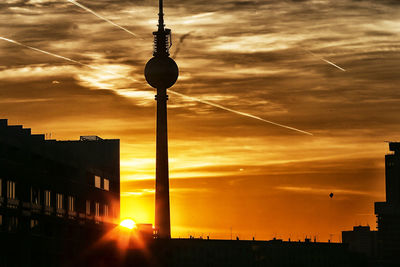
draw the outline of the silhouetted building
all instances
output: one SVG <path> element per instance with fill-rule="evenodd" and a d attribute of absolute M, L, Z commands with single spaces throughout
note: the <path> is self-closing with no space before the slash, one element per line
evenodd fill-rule
<path fill-rule="evenodd" d="M 154 230 L 151 224 L 139 224 L 137 230 L 130 233 L 121 233 L 116 225 L 119 221 L 120 188 L 119 165 L 119 140 L 104 140 L 95 136 L 81 137 L 79 141 L 67 141 L 45 140 L 44 135 L 32 135 L 30 129 L 7 125 L 7 120 L 0 120 L 0 267 L 28 266 L 97 266 L 158 266 L 231 266 L 365 266 L 365 258 L 348 250 L 345 244 L 307 242 L 285 242 L 281 240 L 261 241 L 180 239 L 153 238 Z"/>
<path fill-rule="evenodd" d="M 220 267 L 227 266 L 232 267 L 280 266 L 316 266 L 320 267 L 327 266 L 368 266 L 366 258 L 359 254 L 350 252 L 345 244 L 337 243 L 301 242 L 291 242 L 279 240 L 263 241 L 229 240 L 186 239 L 172 239 L 170 240 L 157 240 L 151 250 L 160 254 L 159 261 L 155 266 L 169 266 L 178 267 L 182 266 L 201 267 L 205 266 L 214 267 Z"/>
<path fill-rule="evenodd" d="M 21 126 L 9 126 L 4 118 L 0 124 L 0 266 L 60 266 L 60 262 L 71 262 L 77 258 L 119 220 L 120 198 L 119 140 L 104 140 L 98 137 L 88 136 L 76 141 L 67 141 L 45 140 L 45 136 L 32 134 L 30 129 L 26 129 Z"/>
<path fill-rule="evenodd" d="M 377 215 L 378 231 L 378 243 L 379 257 L 381 262 L 388 265 L 391 264 L 400 263 L 400 142 L 389 142 L 389 149 L 394 153 L 387 154 L 385 157 L 385 171 L 386 193 L 386 202 L 375 202 L 375 214 Z"/>
<path fill-rule="evenodd" d="M 352 251 L 363 254 L 367 256 L 371 259 L 375 259 L 377 255 L 377 231 L 371 231 L 369 226 L 363 226 L 354 226 L 352 231 L 342 231 L 342 242 L 348 245 L 349 250 Z"/>

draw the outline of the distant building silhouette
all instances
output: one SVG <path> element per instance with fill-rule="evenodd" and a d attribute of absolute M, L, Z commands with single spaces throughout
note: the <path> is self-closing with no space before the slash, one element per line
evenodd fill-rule
<path fill-rule="evenodd" d="M 307 241 L 303 242 L 294 242 L 278 240 L 263 241 L 243 240 L 220 240 L 198 239 L 190 238 L 192 239 L 182 239 L 160 240 L 154 244 L 153 251 L 161 254 L 157 266 L 163 266 L 184 267 L 188 266 L 195 267 L 205 267 L 203 266 L 218 267 L 224 266 L 235 267 L 284 266 L 313 266 L 317 267 L 330 266 L 368 266 L 367 259 L 359 254 L 349 252 L 346 245 L 339 243 L 324 243 Z"/>
<path fill-rule="evenodd" d="M 59 266 L 111 266 L 115 267 L 132 266 L 150 267 L 179 266 L 351 266 L 366 266 L 366 258 L 359 254 L 349 252 L 345 244 L 311 242 L 310 238 L 303 242 L 287 242 L 280 240 L 262 241 L 230 240 L 154 238 L 154 231 L 151 224 L 139 224 L 136 229 L 129 232 L 118 232 L 120 193 L 119 160 L 119 140 L 104 140 L 95 136 L 82 137 L 77 141 L 67 141 L 45 140 L 44 135 L 32 135 L 30 129 L 7 125 L 7 120 L 0 120 L 0 267 Z M 107 239 L 112 233 L 116 233 L 116 238 Z"/>
<path fill-rule="evenodd" d="M 375 202 L 375 213 L 377 217 L 377 227 L 378 231 L 370 231 L 369 226 L 355 226 L 352 231 L 342 231 L 342 237 L 343 243 L 349 244 L 349 250 L 368 255 L 370 262 L 374 262 L 378 266 L 398 266 L 400 262 L 400 142 L 389 142 L 389 150 L 393 152 L 385 155 L 385 171 L 386 193 L 386 202 Z"/>
<path fill-rule="evenodd" d="M 78 257 L 92 244 L 119 220 L 120 198 L 119 140 L 104 140 L 98 137 L 88 136 L 76 141 L 67 141 L 45 140 L 45 136 L 32 134 L 30 129 L 26 129 L 19 125 L 15 126 L 9 126 L 6 119 L 1 119 L 0 125 L 0 266 L 60 266 L 60 262 L 66 263 Z"/>
<path fill-rule="evenodd" d="M 354 226 L 352 231 L 342 231 L 342 242 L 349 245 L 349 250 L 366 255 L 371 259 L 375 259 L 377 255 L 377 231 L 371 231 L 369 226 L 358 226 Z"/>
<path fill-rule="evenodd" d="M 378 231 L 378 245 L 380 261 L 384 264 L 389 264 L 400 263 L 400 142 L 389 142 L 389 149 L 394 153 L 387 154 L 385 157 L 385 166 L 386 198 L 386 202 L 375 202 L 375 214 L 377 215 Z"/>

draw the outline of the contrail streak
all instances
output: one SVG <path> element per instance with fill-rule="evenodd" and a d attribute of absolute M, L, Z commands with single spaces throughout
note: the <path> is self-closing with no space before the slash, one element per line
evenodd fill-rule
<path fill-rule="evenodd" d="M 281 124 L 267 120 L 264 119 L 260 117 L 247 113 L 231 109 L 227 107 L 211 102 L 182 94 L 168 89 L 168 92 L 175 95 L 195 101 L 215 107 L 240 115 L 259 120 L 270 124 L 284 128 L 295 131 L 312 136 L 313 134 L 296 128 Z"/>
<path fill-rule="evenodd" d="M 313 135 L 314 134 L 299 129 L 284 125 L 267 120 L 254 115 L 234 110 L 214 103 L 204 100 L 182 94 L 169 89 L 168 91 L 172 94 L 174 94 L 184 98 L 191 99 L 192 101 L 196 101 L 201 103 L 206 104 L 240 115 L 248 117 L 281 127 L 309 135 Z M 104 20 L 117 27 L 123 30 L 136 37 L 138 37 L 137 35 L 123 27 L 117 24 L 98 14 L 92 10 L 81 4 L 73 0 L 66 0 L 69 2 L 91 13 L 97 17 Z M 183 42 L 192 32 L 189 32 L 181 37 L 176 50 L 172 58 L 176 57 L 180 50 L 180 46 Z M 344 69 L 327 60 L 320 58 L 322 60 L 344 71 Z M 312 52 L 308 51 L 315 56 Z"/>
<path fill-rule="evenodd" d="M 119 25 L 108 19 L 102 16 L 91 9 L 81 4 L 74 0 L 66 0 L 69 2 L 89 12 L 95 16 L 113 25 L 138 38 L 143 39 L 136 34 L 132 32 L 124 27 Z M 345 72 L 346 70 L 330 61 L 318 56 L 310 51 L 305 49 L 304 50 L 323 61 Z M 172 58 L 176 57 L 180 50 L 180 46 L 183 42 L 185 38 L 186 38 L 191 34 L 189 33 L 182 36 L 178 44 L 178 46 Z"/>
<path fill-rule="evenodd" d="M 330 64 L 335 67 L 339 69 L 344 72 L 346 71 L 346 70 L 330 61 L 323 58 L 320 59 L 324 61 L 329 64 Z"/>
<path fill-rule="evenodd" d="M 138 35 L 132 32 L 124 27 L 119 25 L 108 19 L 100 15 L 91 9 L 73 0 L 66 0 L 69 2 L 89 12 L 95 16 L 117 27 L 132 35 L 141 39 Z"/>
<path fill-rule="evenodd" d="M 285 125 L 273 122 L 251 114 L 234 110 L 224 106 L 204 100 L 197 98 L 185 95 L 169 89 L 168 92 L 175 95 L 205 104 L 222 109 L 223 110 L 247 117 L 255 119 L 277 126 L 298 132 L 309 135 L 313 135 L 313 134 L 302 130 Z M 137 81 L 135 79 L 121 75 L 117 73 L 107 71 L 102 68 L 97 67 L 82 63 L 78 61 L 43 50 L 27 45 L 21 43 L 17 41 L 2 37 L 0 39 L 20 46 L 26 48 L 51 56 L 65 60 L 74 63 L 93 69 L 98 70 L 105 71 L 114 75 L 120 76 L 121 78 L 128 79 L 133 81 Z M 113 90 L 116 91 L 118 90 Z"/>
<path fill-rule="evenodd" d="M 94 70 L 98 70 L 114 75 L 127 79 L 126 77 L 120 74 L 111 71 L 105 70 L 102 68 L 86 64 L 57 54 L 53 53 L 24 44 L 14 40 L 3 37 L 0 36 L 0 39 L 9 42 L 34 51 L 41 53 L 58 58 L 77 64 L 83 66 L 87 67 Z M 128 78 L 131 80 L 136 82 L 138 81 L 132 78 Z"/>
<path fill-rule="evenodd" d="M 310 51 L 305 49 L 302 49 L 305 51 L 309 53 L 313 56 L 333 66 L 344 72 L 346 71 L 345 69 L 330 61 L 322 57 L 321 57 Z"/>
<path fill-rule="evenodd" d="M 66 0 L 69 2 L 91 13 L 97 17 L 121 29 L 132 35 L 141 39 L 143 39 L 136 34 L 132 32 L 124 27 L 119 25 L 104 17 L 87 7 L 81 4 L 74 0 Z M 325 62 L 335 67 L 344 72 L 346 71 L 345 69 L 332 62 L 317 55 L 308 50 L 304 49 L 307 52 Z M 191 34 L 189 33 L 182 36 L 178 44 L 178 46 L 172 58 L 176 57 L 180 50 L 180 46 L 183 42 L 185 38 L 186 38 Z"/>
<path fill-rule="evenodd" d="M 37 52 L 43 53 L 48 55 L 62 59 L 70 62 L 84 66 L 94 69 L 99 69 L 99 68 L 88 65 L 72 59 L 62 56 L 49 52 L 43 50 L 27 45 L 21 43 L 17 41 L 3 37 L 0 37 L 0 39 L 8 42 L 16 44 L 25 48 L 27 48 L 33 50 Z"/>

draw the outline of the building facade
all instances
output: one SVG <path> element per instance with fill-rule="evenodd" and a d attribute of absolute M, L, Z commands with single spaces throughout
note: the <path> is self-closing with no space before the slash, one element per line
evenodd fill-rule
<path fill-rule="evenodd" d="M 366 255 L 372 262 L 377 256 L 377 231 L 371 231 L 369 226 L 364 226 L 358 225 L 360 226 L 354 226 L 352 231 L 342 231 L 342 242 L 348 245 L 350 251 L 353 251 L 362 254 Z"/>
<path fill-rule="evenodd" d="M 32 134 L 30 129 L 26 129 L 21 126 L 10 126 L 4 118 L 0 123 L 0 266 L 59 266 L 63 263 L 72 262 L 80 257 L 84 249 L 97 240 L 112 227 L 119 223 L 120 197 L 120 147 L 119 140 L 104 140 L 98 137 L 91 136 L 83 137 L 76 141 L 67 141 L 45 140 L 45 136 Z"/>
<path fill-rule="evenodd" d="M 96 266 L 158 266 L 324 266 L 366 266 L 366 259 L 357 254 L 350 252 L 345 244 L 307 242 L 285 242 L 281 240 L 263 241 L 180 239 L 154 239 L 152 225 L 138 225 L 137 230 L 127 233 L 118 229 L 120 197 L 119 140 L 104 140 L 95 136 L 84 136 L 75 141 L 66 141 L 46 140 L 44 135 L 35 135 L 21 126 L 9 126 L 6 120 L 0 120 L 0 267 L 11 267 Z"/>
<path fill-rule="evenodd" d="M 208 266 L 213 266 L 217 267 L 226 266 L 233 267 L 252 266 L 256 267 L 269 266 L 362 266 L 369 266 L 366 258 L 359 254 L 350 252 L 345 245 L 340 243 L 300 242 L 294 242 L 278 240 L 263 241 L 245 240 L 218 240 L 196 239 L 179 239 L 163 240 L 161 239 L 153 244 L 151 251 L 158 255 L 156 264 L 147 266 L 168 266 L 172 267 L 189 266 L 197 267 Z"/>
<path fill-rule="evenodd" d="M 386 265 L 395 264 L 400 262 L 400 142 L 390 142 L 389 147 L 390 153 L 385 156 L 385 171 L 386 193 L 386 202 L 375 202 L 375 213 L 377 217 L 378 229 L 378 241 L 379 259 L 382 264 Z"/>

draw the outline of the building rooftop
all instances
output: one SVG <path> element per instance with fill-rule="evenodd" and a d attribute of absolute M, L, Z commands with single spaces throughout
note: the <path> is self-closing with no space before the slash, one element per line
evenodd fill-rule
<path fill-rule="evenodd" d="M 81 141 L 98 141 L 117 140 L 115 139 L 104 139 L 98 136 L 92 135 L 94 136 L 80 136 L 79 140 L 64 140 L 46 139 L 46 135 L 44 134 L 32 134 L 30 128 L 25 128 L 24 129 L 22 125 L 9 125 L 8 123 L 8 119 L 0 119 L 0 131 L 7 131 L 6 133 L 8 132 L 14 136 L 19 136 L 19 137 L 23 136 L 29 138 L 34 141 L 47 141 L 52 142 L 59 141 L 66 142 L 70 141 L 74 142 Z"/>
<path fill-rule="evenodd" d="M 389 142 L 389 150 L 394 152 L 396 153 L 400 151 L 400 142 Z"/>

